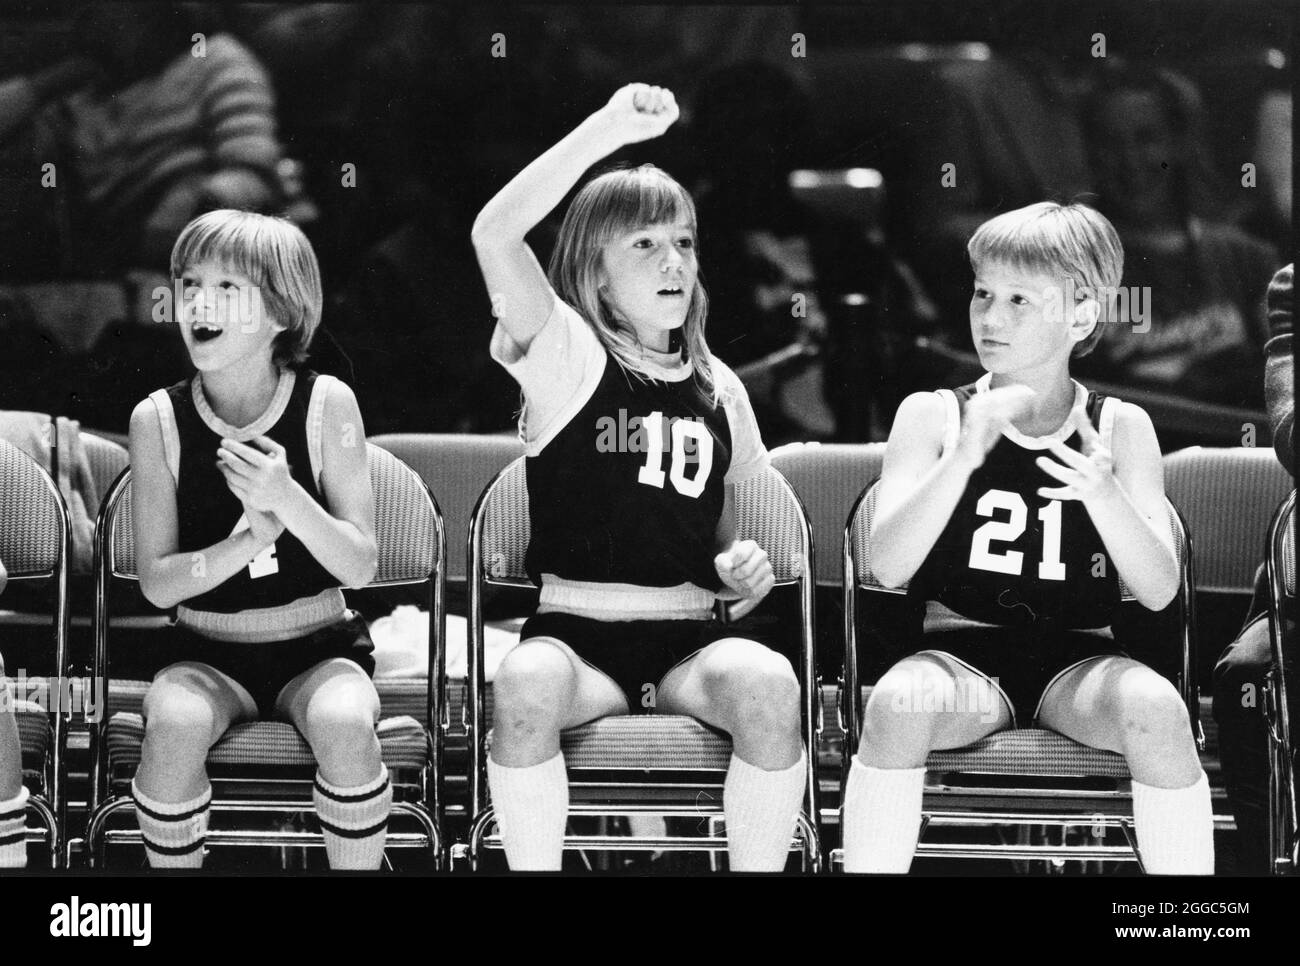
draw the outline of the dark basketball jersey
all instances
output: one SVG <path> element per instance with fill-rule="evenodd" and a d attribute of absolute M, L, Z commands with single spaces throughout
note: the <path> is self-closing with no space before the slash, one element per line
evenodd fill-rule
<path fill-rule="evenodd" d="M 1081 501 L 1043 499 L 1036 490 L 1061 485 L 1034 463 L 1042 455 L 1054 460 L 1043 439 L 1024 437 L 1012 430 L 1004 433 L 972 476 L 945 529 L 909 586 L 911 596 L 938 602 L 963 617 L 992 624 L 1050 629 L 1100 628 L 1109 626 L 1120 598 L 1118 575 Z M 1086 396 L 1086 412 L 1108 447 L 1115 401 L 1077 387 L 1079 395 Z M 950 421 L 965 410 L 966 403 L 988 380 L 947 394 Z M 1062 441 L 1072 449 L 1080 450 L 1079 434 L 1075 431 Z M 956 438 L 951 423 L 948 438 Z"/>
<path fill-rule="evenodd" d="M 767 463 L 740 380 L 719 363 L 715 375 L 730 395 L 716 408 L 678 356 L 651 353 L 661 365 L 651 364 L 645 380 L 623 370 L 572 308 L 561 302 L 520 363 L 506 358 L 500 329 L 493 351 L 523 384 L 526 402 L 524 434 L 528 457 L 526 469 L 532 532 L 526 562 L 529 576 L 540 583 L 547 574 L 569 581 L 665 588 L 688 583 L 711 592 L 723 587 L 714 567 L 716 533 L 725 501 L 725 484 Z M 570 384 L 544 407 L 538 404 L 548 381 Z"/>
<path fill-rule="evenodd" d="M 165 390 L 180 447 L 175 487 L 178 516 L 178 553 L 197 552 L 219 543 L 247 525 L 242 503 L 230 490 L 217 466 L 217 451 L 224 435 L 248 443 L 254 437 L 264 435 L 284 446 L 292 478 L 321 505 L 325 502 L 314 477 L 308 437 L 309 412 L 317 379 L 315 373 L 284 371 L 269 410 L 250 426 L 237 429 L 219 421 L 203 396 L 198 376 Z M 227 614 L 256 609 L 278 607 L 340 587 L 340 582 L 319 564 L 298 538 L 285 529 L 272 546 L 217 587 L 183 602 L 188 610 Z M 167 436 L 165 404 L 155 395 Z"/>

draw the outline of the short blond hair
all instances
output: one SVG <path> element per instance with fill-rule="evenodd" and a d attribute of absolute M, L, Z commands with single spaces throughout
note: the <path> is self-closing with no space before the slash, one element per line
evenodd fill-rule
<path fill-rule="evenodd" d="M 1075 357 L 1087 355 L 1096 345 L 1115 310 L 1114 295 L 1122 279 L 1124 252 L 1118 234 L 1109 220 L 1094 208 L 1077 202 L 1066 205 L 1053 202 L 1040 202 L 996 216 L 980 225 L 969 240 L 967 250 L 972 268 L 978 273 L 982 265 L 991 262 L 1003 262 L 1019 268 L 1072 280 L 1080 299 L 1091 292 L 1101 306 L 1097 323 L 1088 337 L 1076 344 L 1072 352 Z"/>
<path fill-rule="evenodd" d="M 170 271 L 178 279 L 189 266 L 211 259 L 248 277 L 260 290 L 264 306 L 284 330 L 275 336 L 272 351 L 274 364 L 281 367 L 303 363 L 321 319 L 323 295 L 319 264 L 310 242 L 298 227 L 285 219 L 244 211 L 226 209 L 211 211 L 193 219 L 181 232 L 171 252 Z"/>

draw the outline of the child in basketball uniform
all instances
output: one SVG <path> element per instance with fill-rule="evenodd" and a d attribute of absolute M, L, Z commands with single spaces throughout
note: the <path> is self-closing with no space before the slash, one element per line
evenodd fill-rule
<path fill-rule="evenodd" d="M 0 869 L 26 867 L 26 842 L 25 821 L 26 805 L 29 794 L 22 781 L 21 749 L 16 719 L 13 710 L 13 698 L 4 669 L 3 658 L 0 654 Z M 0 593 L 7 583 L 7 571 L 0 561 Z"/>
<path fill-rule="evenodd" d="M 1070 358 L 1089 352 L 1100 338 L 1122 271 L 1123 250 L 1111 223 L 1086 205 L 1041 203 L 998 216 L 979 227 L 967 246 L 975 276 L 970 315 L 972 337 L 986 374 L 971 386 L 911 395 L 899 406 L 878 485 L 871 563 L 877 578 L 888 587 L 909 583 L 908 592 L 925 603 L 924 628 L 916 651 L 883 675 L 867 702 L 860 745 L 844 793 L 845 870 L 852 872 L 906 872 L 918 841 L 926 757 L 933 750 L 963 747 L 999 730 L 1035 722 L 1084 744 L 1122 754 L 1131 772 L 1136 832 L 1144 867 L 1151 873 L 1213 873 L 1213 829 L 1209 792 L 1182 699 L 1169 680 L 1123 653 L 1108 629 L 1120 598 L 1119 577 L 1143 606 L 1160 611 L 1177 594 L 1179 568 L 1164 499 L 1161 455 L 1150 419 L 1139 407 L 1089 391 L 1069 377 Z"/>
<path fill-rule="evenodd" d="M 361 418 L 352 391 L 341 382 L 301 367 L 321 316 L 322 292 L 317 259 L 304 235 L 288 221 L 229 209 L 201 215 L 183 230 L 172 251 L 171 272 L 182 284 L 183 298 L 175 313 L 196 374 L 137 405 L 130 426 L 134 522 L 141 590 L 153 604 L 178 610 L 171 664 L 158 673 L 145 696 L 142 759 L 131 788 L 149 861 L 154 868 L 200 866 L 212 792 L 204 766 L 209 748 L 235 723 L 271 717 L 289 721 L 304 735 L 318 763 L 313 796 L 332 868 L 375 869 L 381 863 L 392 794 L 374 728 L 380 705 L 372 680 L 372 646 L 364 620 L 346 608 L 341 587 L 361 587 L 371 580 L 377 564 L 373 505 Z"/>
<path fill-rule="evenodd" d="M 585 184 L 567 209 L 548 272 L 543 272 L 524 237 L 562 200 L 588 168 L 622 146 L 660 136 L 679 116 L 673 94 L 661 88 L 630 84 L 504 187 L 479 214 L 472 236 L 497 320 L 490 351 L 521 384 L 532 533 L 526 564 L 540 588 L 540 605 L 494 677 L 495 730 L 487 777 L 511 869 L 559 870 L 568 808 L 568 789 L 560 731 L 606 715 L 651 710 L 694 716 L 731 734 L 734 746 L 723 794 L 731 869 L 776 872 L 784 867 L 805 786 L 807 763 L 799 731 L 799 683 L 786 658 L 710 618 L 717 597 L 741 598 L 732 616 L 747 614 L 773 587 L 773 570 L 762 548 L 734 537 L 733 485 L 763 471 L 769 463 L 743 385 L 709 350 L 703 337 L 707 299 L 698 278 L 694 205 L 680 184 L 653 165 L 604 173 Z"/>

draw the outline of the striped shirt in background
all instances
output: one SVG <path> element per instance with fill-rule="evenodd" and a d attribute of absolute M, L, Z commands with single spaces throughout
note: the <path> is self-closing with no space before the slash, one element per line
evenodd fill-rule
<path fill-rule="evenodd" d="M 281 152 L 276 137 L 273 93 L 268 75 L 252 53 L 231 35 L 219 34 L 207 39 L 203 58 L 187 50 L 159 73 L 107 96 L 90 90 L 71 95 L 64 104 L 71 127 L 71 152 L 87 200 L 106 216 L 126 211 L 161 187 L 189 176 L 202 175 L 233 167 L 254 169 L 272 183 Z"/>

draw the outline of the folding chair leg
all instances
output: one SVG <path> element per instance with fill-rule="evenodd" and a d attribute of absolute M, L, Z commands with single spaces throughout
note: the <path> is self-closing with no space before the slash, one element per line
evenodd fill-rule
<path fill-rule="evenodd" d="M 62 864 L 62 843 L 57 821 L 53 810 L 45 800 L 37 796 L 30 796 L 27 805 L 29 810 L 35 812 L 46 831 L 45 839 L 49 847 L 49 863 L 51 869 L 59 869 Z"/>
<path fill-rule="evenodd" d="M 429 811 L 417 803 L 403 801 L 393 802 L 390 817 L 390 824 L 393 815 L 403 815 L 411 818 L 420 824 L 429 842 L 429 854 L 436 872 L 444 869 L 444 850 L 441 832 Z"/>
<path fill-rule="evenodd" d="M 85 839 L 88 868 L 103 868 L 106 860 L 106 848 L 105 833 L 108 820 L 114 813 L 128 809 L 134 810 L 134 802 L 127 795 L 106 800 L 88 819 Z"/>
<path fill-rule="evenodd" d="M 818 874 L 821 869 L 821 850 L 820 841 L 816 826 L 801 812 L 797 819 L 797 825 L 803 845 L 802 854 L 803 871 L 813 874 Z"/>

